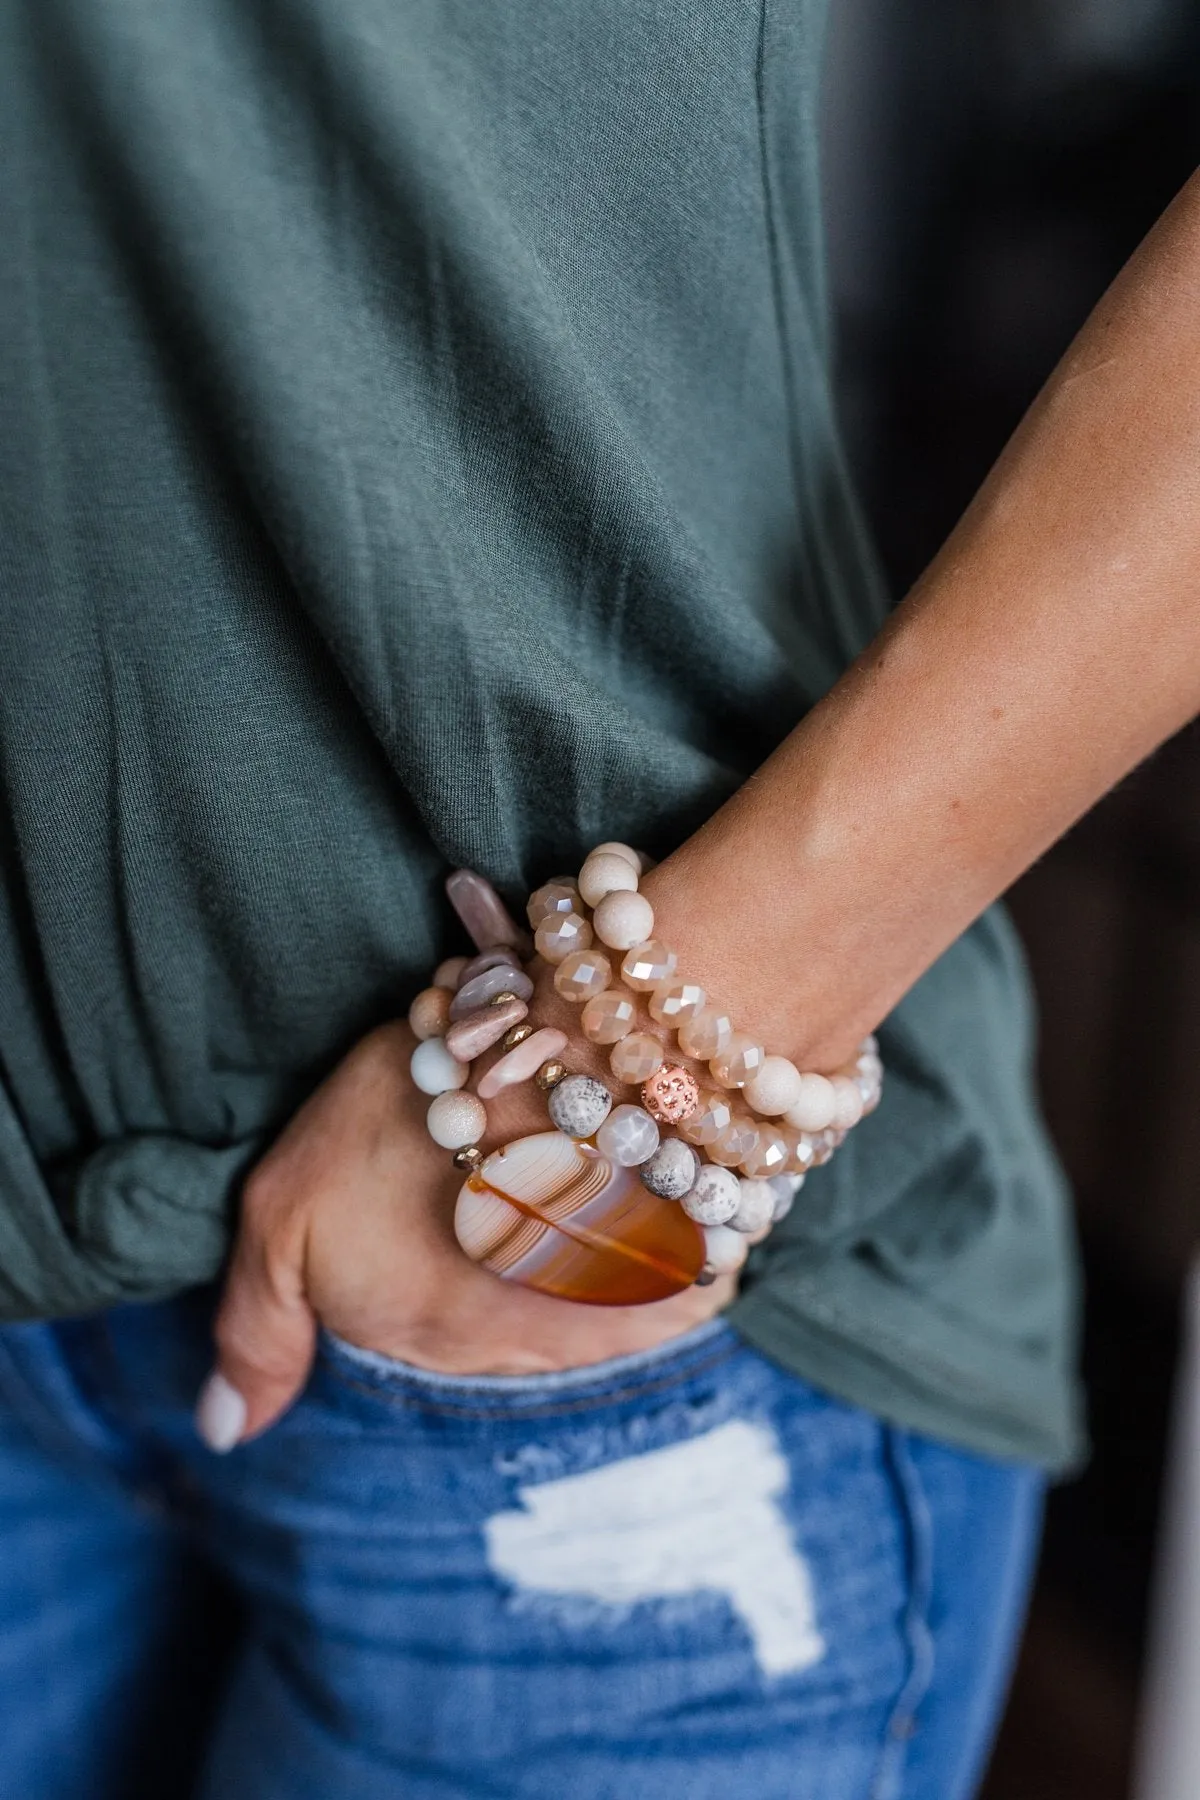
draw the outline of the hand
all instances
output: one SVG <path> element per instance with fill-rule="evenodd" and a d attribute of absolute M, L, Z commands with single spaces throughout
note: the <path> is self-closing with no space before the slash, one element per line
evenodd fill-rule
<path fill-rule="evenodd" d="M 357 1345 L 431 1369 L 455 1373 L 520 1374 L 579 1366 L 652 1346 L 708 1318 L 731 1299 L 736 1285 L 728 1279 L 644 1307 L 598 1308 L 555 1299 L 499 1279 L 467 1260 L 452 1234 L 453 1203 L 463 1179 L 428 1137 L 423 1122 L 429 1099 L 414 1088 L 407 1069 L 415 1040 L 406 1024 L 395 1022 L 364 1038 L 304 1105 L 245 1183 L 239 1233 L 216 1325 L 218 1364 L 197 1409 L 200 1430 L 214 1448 L 225 1449 L 268 1426 L 292 1403 L 304 1385 L 315 1351 L 318 1322 Z M 548 1127 L 543 1095 L 528 1083 L 489 1103 L 489 1143 Z M 543 971 L 536 1018 L 550 1023 L 564 1007 Z M 574 1036 L 578 1035 L 577 1010 L 570 1008 Z"/>

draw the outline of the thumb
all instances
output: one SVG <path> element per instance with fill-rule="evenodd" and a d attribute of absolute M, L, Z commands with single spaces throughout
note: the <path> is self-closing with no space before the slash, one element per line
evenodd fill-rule
<path fill-rule="evenodd" d="M 201 1391 L 195 1414 L 197 1431 L 212 1450 L 223 1453 L 269 1426 L 292 1404 L 304 1385 L 315 1354 L 316 1320 L 304 1294 L 301 1244 L 272 1249 L 244 1216 L 215 1325 L 217 1364 Z"/>

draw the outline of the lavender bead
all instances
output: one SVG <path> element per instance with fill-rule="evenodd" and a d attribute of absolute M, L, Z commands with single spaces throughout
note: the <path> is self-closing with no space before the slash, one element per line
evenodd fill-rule
<path fill-rule="evenodd" d="M 479 951 L 484 951 L 506 946 L 514 948 L 523 956 L 531 955 L 532 949 L 528 936 L 512 918 L 496 890 L 485 878 L 470 870 L 458 870 L 446 880 L 446 892 L 452 906 Z"/>
<path fill-rule="evenodd" d="M 444 1041 L 452 1056 L 460 1062 L 469 1063 L 499 1041 L 512 1026 L 523 1021 L 529 1012 L 525 1001 L 515 998 L 503 1004 L 479 1007 L 451 1024 Z"/>
<path fill-rule="evenodd" d="M 533 996 L 533 983 L 523 971 L 510 964 L 502 964 L 484 971 L 461 985 L 450 1006 L 450 1018 L 453 1022 L 489 1003 L 495 995 L 507 992 L 526 1002 Z"/>
<path fill-rule="evenodd" d="M 695 1150 L 680 1139 L 666 1139 L 640 1170 L 640 1179 L 650 1191 L 663 1198 L 675 1200 L 682 1199 L 694 1185 L 700 1166 L 700 1160 Z"/>
<path fill-rule="evenodd" d="M 559 1130 L 576 1139 L 590 1138 L 603 1124 L 612 1109 L 612 1097 L 602 1083 L 590 1076 L 580 1074 L 567 1077 L 553 1088 L 548 1099 L 548 1110 L 552 1121 Z"/>
<path fill-rule="evenodd" d="M 503 964 L 520 967 L 519 959 L 515 950 L 507 946 L 499 946 L 483 952 L 469 961 L 461 971 L 456 985 L 460 988 L 475 976 L 482 973 L 488 969 Z"/>

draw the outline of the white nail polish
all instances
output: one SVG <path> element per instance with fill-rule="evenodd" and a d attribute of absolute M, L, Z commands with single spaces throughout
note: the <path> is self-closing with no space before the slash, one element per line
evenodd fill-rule
<path fill-rule="evenodd" d="M 244 1398 L 220 1372 L 213 1372 L 201 1391 L 195 1414 L 196 1428 L 208 1447 L 219 1454 L 229 1452 L 239 1441 L 246 1421 L 247 1407 Z"/>

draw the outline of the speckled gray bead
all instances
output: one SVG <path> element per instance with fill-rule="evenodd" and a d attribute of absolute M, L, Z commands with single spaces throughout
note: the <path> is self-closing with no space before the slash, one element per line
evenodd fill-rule
<path fill-rule="evenodd" d="M 680 1139 L 666 1139 L 640 1170 L 641 1180 L 651 1192 L 666 1199 L 679 1200 L 693 1187 L 700 1165 L 700 1160 L 695 1150 Z"/>
<path fill-rule="evenodd" d="M 702 1226 L 726 1224 L 737 1213 L 740 1196 L 738 1178 L 729 1170 L 714 1164 L 704 1164 L 700 1169 L 693 1186 L 680 1202 L 684 1211 Z"/>
<path fill-rule="evenodd" d="M 734 1214 L 726 1221 L 732 1229 L 745 1234 L 758 1233 L 771 1224 L 776 1196 L 767 1180 L 743 1178 L 738 1183 L 739 1200 Z"/>
<path fill-rule="evenodd" d="M 548 1108 L 552 1123 L 568 1136 L 578 1139 L 591 1137 L 605 1121 L 612 1107 L 612 1097 L 604 1085 L 591 1076 L 579 1074 L 567 1077 L 555 1086 L 549 1095 Z"/>

